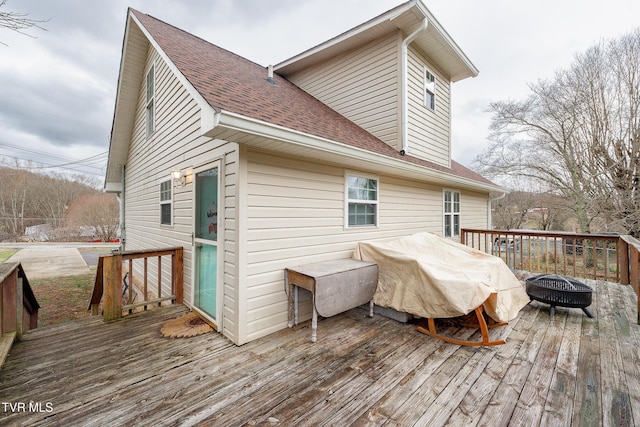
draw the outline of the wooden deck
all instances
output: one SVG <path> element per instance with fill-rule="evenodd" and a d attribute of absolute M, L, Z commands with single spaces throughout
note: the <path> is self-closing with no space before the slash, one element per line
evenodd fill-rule
<path fill-rule="evenodd" d="M 381 425 L 400 426 L 601 425 L 631 426 L 640 424 L 640 326 L 636 325 L 635 294 L 629 286 L 598 282 L 591 309 L 596 318 L 590 320 L 578 309 L 559 309 L 552 319 L 546 306 L 533 302 L 509 326 L 492 331 L 492 337 L 506 336 L 507 344 L 498 347 L 470 348 L 445 343 L 417 332 L 414 325 L 407 325 L 376 315 L 372 320 L 360 308 L 319 322 L 317 344 L 310 343 L 310 321 L 237 348 L 218 333 L 183 339 L 162 338 L 159 331 L 164 322 L 186 311 L 180 306 L 159 309 L 107 324 L 96 318 L 30 331 L 13 349 L 0 373 L 0 425 L 214 425 L 227 426 L 244 425 Z M 466 338 L 475 331 L 451 326 L 447 332 Z"/>

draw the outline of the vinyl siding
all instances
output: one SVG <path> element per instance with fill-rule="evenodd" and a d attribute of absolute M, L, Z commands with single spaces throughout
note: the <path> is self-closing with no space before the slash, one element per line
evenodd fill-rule
<path fill-rule="evenodd" d="M 344 196 L 345 168 L 276 156 L 255 151 L 247 151 L 247 214 L 246 242 L 247 342 L 286 327 L 287 319 L 287 299 L 284 289 L 284 269 L 298 265 L 350 257 L 357 241 L 398 237 L 424 231 L 442 233 L 442 186 L 379 175 L 379 227 L 349 229 L 344 226 Z M 301 305 L 301 320 L 308 319 L 311 313 L 310 300 Z M 474 194 L 469 196 L 469 203 L 476 203 Z M 352 173 L 371 174 L 366 171 L 348 171 Z"/>
<path fill-rule="evenodd" d="M 358 48 L 286 77 L 291 81 L 330 107 L 398 150 L 402 149 L 401 132 L 401 67 L 400 48 L 402 40 L 400 33 L 392 33 Z M 410 44 L 407 75 L 408 81 L 408 154 L 446 166 L 450 167 L 451 116 L 450 79 L 440 71 L 437 66 Z M 433 111 L 424 105 L 424 66 L 436 77 L 436 107 Z"/>
<path fill-rule="evenodd" d="M 221 320 L 222 333 L 238 345 L 287 327 L 287 298 L 284 289 L 284 269 L 302 264 L 350 257 L 357 241 L 398 237 L 422 231 L 442 233 L 442 186 L 377 174 L 379 182 L 378 227 L 345 229 L 344 187 L 346 170 L 341 166 L 268 154 L 231 142 L 201 137 L 200 107 L 169 67 L 153 49 L 149 49 L 143 75 L 155 63 L 155 105 L 156 129 L 150 137 L 146 136 L 145 95 L 145 80 L 141 78 L 137 107 L 125 175 L 126 250 L 174 246 L 184 246 L 184 301 L 188 306 L 192 300 L 192 278 L 193 262 L 191 236 L 193 225 L 193 184 L 173 189 L 173 225 L 160 225 L 159 189 L 162 181 L 169 179 L 171 170 L 195 168 L 220 160 L 221 175 L 223 255 L 219 277 L 223 285 Z M 486 195 L 462 192 L 462 227 L 486 225 Z M 311 317 L 311 301 L 302 299 L 301 320 Z M 163 265 L 164 293 L 169 294 L 169 262 Z M 152 284 L 157 274 L 150 262 L 150 280 Z M 142 265 L 134 266 L 134 276 L 141 277 Z M 371 175 L 376 173 L 356 170 L 350 172 Z M 394 94 L 392 104 L 397 102 Z"/>
<path fill-rule="evenodd" d="M 486 229 L 488 221 L 488 211 L 487 206 L 489 198 L 487 194 L 473 192 L 461 191 L 461 228 Z"/>
<path fill-rule="evenodd" d="M 489 195 L 480 193 L 461 191 L 461 228 L 478 229 L 486 229 L 488 221 L 488 211 L 487 206 L 489 198 Z M 480 250 L 486 250 L 486 242 L 480 242 Z"/>
<path fill-rule="evenodd" d="M 295 84 L 333 109 L 368 131 L 386 143 L 398 149 L 401 145 L 398 132 L 400 104 L 399 92 L 400 78 L 399 50 L 400 42 L 400 33 L 393 33 L 377 39 L 355 50 L 345 53 L 286 77 Z"/>
<path fill-rule="evenodd" d="M 410 45 L 409 51 L 408 70 L 408 134 L 409 146 L 408 153 L 413 156 L 427 160 L 449 167 L 450 163 L 450 129 L 451 125 L 450 116 L 450 81 L 435 66 Z M 424 105 L 424 72 L 425 66 L 436 78 L 435 111 Z"/>
<path fill-rule="evenodd" d="M 155 132 L 148 138 L 146 134 L 146 80 L 141 81 L 132 137 L 125 173 L 125 210 L 126 250 L 184 246 L 184 302 L 189 306 L 192 300 L 192 272 L 193 264 L 191 235 L 193 227 L 193 184 L 173 188 L 173 225 L 160 225 L 159 191 L 161 182 L 170 179 L 170 171 L 198 167 L 220 159 L 221 176 L 221 192 L 224 220 L 223 271 L 221 275 L 224 289 L 222 320 L 223 332 L 232 340 L 236 340 L 238 326 L 236 321 L 237 301 L 237 207 L 236 186 L 239 157 L 237 144 L 202 137 L 200 127 L 200 108 L 167 65 L 153 49 L 149 49 L 143 77 L 155 62 Z M 170 292 L 170 263 L 163 263 L 163 294 L 167 296 Z M 157 272 L 156 263 L 149 262 L 150 283 L 156 283 Z M 142 263 L 134 264 L 134 276 L 142 277 Z"/>

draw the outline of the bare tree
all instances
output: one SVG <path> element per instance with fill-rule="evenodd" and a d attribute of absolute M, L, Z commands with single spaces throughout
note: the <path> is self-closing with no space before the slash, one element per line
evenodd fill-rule
<path fill-rule="evenodd" d="M 13 164 L 3 161 L 5 166 L 0 166 L 0 228 L 0 232 L 6 233 L 14 240 L 20 239 L 24 235 L 26 227 L 47 224 L 54 228 L 59 227 L 64 216 L 68 205 L 80 195 L 97 193 L 95 187 L 87 184 L 88 180 L 80 176 L 74 178 L 61 175 L 47 175 L 34 173 L 29 170 L 29 165 L 14 159 Z"/>
<path fill-rule="evenodd" d="M 70 227 L 87 227 L 93 230 L 97 238 L 103 241 L 108 241 L 116 239 L 119 227 L 119 204 L 114 194 L 87 194 L 79 197 L 70 205 L 66 217 L 66 225 Z"/>
<path fill-rule="evenodd" d="M 35 27 L 47 31 L 41 25 L 49 20 L 39 20 L 28 18 L 28 14 L 24 13 L 13 12 L 2 10 L 5 6 L 7 0 L 0 0 L 0 28 L 4 28 L 12 30 L 22 34 L 29 35 L 23 31 Z"/>
<path fill-rule="evenodd" d="M 23 235 L 25 228 L 25 222 L 27 211 L 27 183 L 28 175 L 17 169 L 13 169 L 5 168 L 3 175 L 3 184 L 0 191 L 0 205 L 1 229 L 15 239 Z"/>
<path fill-rule="evenodd" d="M 594 160 L 598 166 L 600 184 L 597 188 L 602 191 L 596 196 L 599 201 L 609 200 L 611 203 L 602 203 L 599 207 L 610 221 L 619 221 L 623 227 L 636 237 L 640 235 L 640 58 L 640 28 L 637 31 L 610 44 L 606 58 L 611 69 L 607 85 L 603 85 L 609 93 L 602 95 L 604 107 L 599 112 L 603 124 L 598 130 L 594 153 Z"/>
<path fill-rule="evenodd" d="M 571 214 L 571 206 L 569 206 L 565 198 L 548 191 L 543 193 L 537 194 L 536 199 L 537 206 L 535 214 L 537 228 L 541 230 L 553 230 L 572 231 L 575 227 L 569 220 L 573 217 Z"/>
<path fill-rule="evenodd" d="M 493 227 L 502 230 L 510 230 L 523 228 L 527 215 L 535 206 L 535 194 L 526 192 L 516 191 L 508 194 L 503 198 L 493 203 L 492 210 Z"/>
<path fill-rule="evenodd" d="M 608 43 L 603 42 L 576 56 L 570 68 L 556 72 L 553 79 L 530 85 L 531 93 L 524 101 L 504 101 L 491 104 L 489 111 L 493 113 L 489 148 L 474 160 L 476 168 L 494 178 L 515 176 L 541 182 L 571 202 L 581 231 L 588 232 L 594 219 L 600 217 L 623 222 L 628 232 L 636 236 L 640 234 L 638 165 L 640 158 L 640 29 L 630 34 Z"/>
<path fill-rule="evenodd" d="M 62 226 L 66 210 L 70 204 L 80 196 L 84 194 L 91 194 L 97 191 L 85 184 L 85 181 L 77 177 L 70 177 L 59 174 L 53 173 L 48 175 L 41 175 L 40 184 L 40 192 L 32 198 L 36 204 L 41 215 L 45 217 L 47 223 L 51 224 L 54 228 L 58 228 Z"/>
<path fill-rule="evenodd" d="M 571 224 L 566 224 L 568 218 L 567 211 L 567 205 L 564 199 L 550 192 L 538 189 L 534 191 L 513 191 L 494 203 L 492 213 L 493 227 L 497 229 L 508 230 L 525 228 L 543 230 L 572 230 Z"/>

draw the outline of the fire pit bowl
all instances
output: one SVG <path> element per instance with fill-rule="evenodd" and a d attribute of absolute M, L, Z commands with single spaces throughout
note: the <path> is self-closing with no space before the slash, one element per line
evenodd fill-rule
<path fill-rule="evenodd" d="M 579 308 L 590 318 L 595 317 L 585 308 L 592 304 L 592 297 L 593 289 L 589 286 L 575 279 L 555 274 L 543 274 L 526 279 L 526 291 L 530 298 L 545 303 L 550 304 L 550 316 L 554 316 L 556 306 Z"/>

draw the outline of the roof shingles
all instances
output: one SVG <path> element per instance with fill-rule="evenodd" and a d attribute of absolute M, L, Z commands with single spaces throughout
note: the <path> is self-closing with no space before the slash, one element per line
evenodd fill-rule
<path fill-rule="evenodd" d="M 490 185 L 496 185 L 455 161 L 451 161 L 451 168 L 411 156 L 403 156 L 387 144 L 279 75 L 273 74 L 274 85 L 268 81 L 266 68 L 157 19 L 132 9 L 131 11 L 185 77 L 216 112 L 224 110 L 269 123 L 341 143 L 457 176 Z"/>

